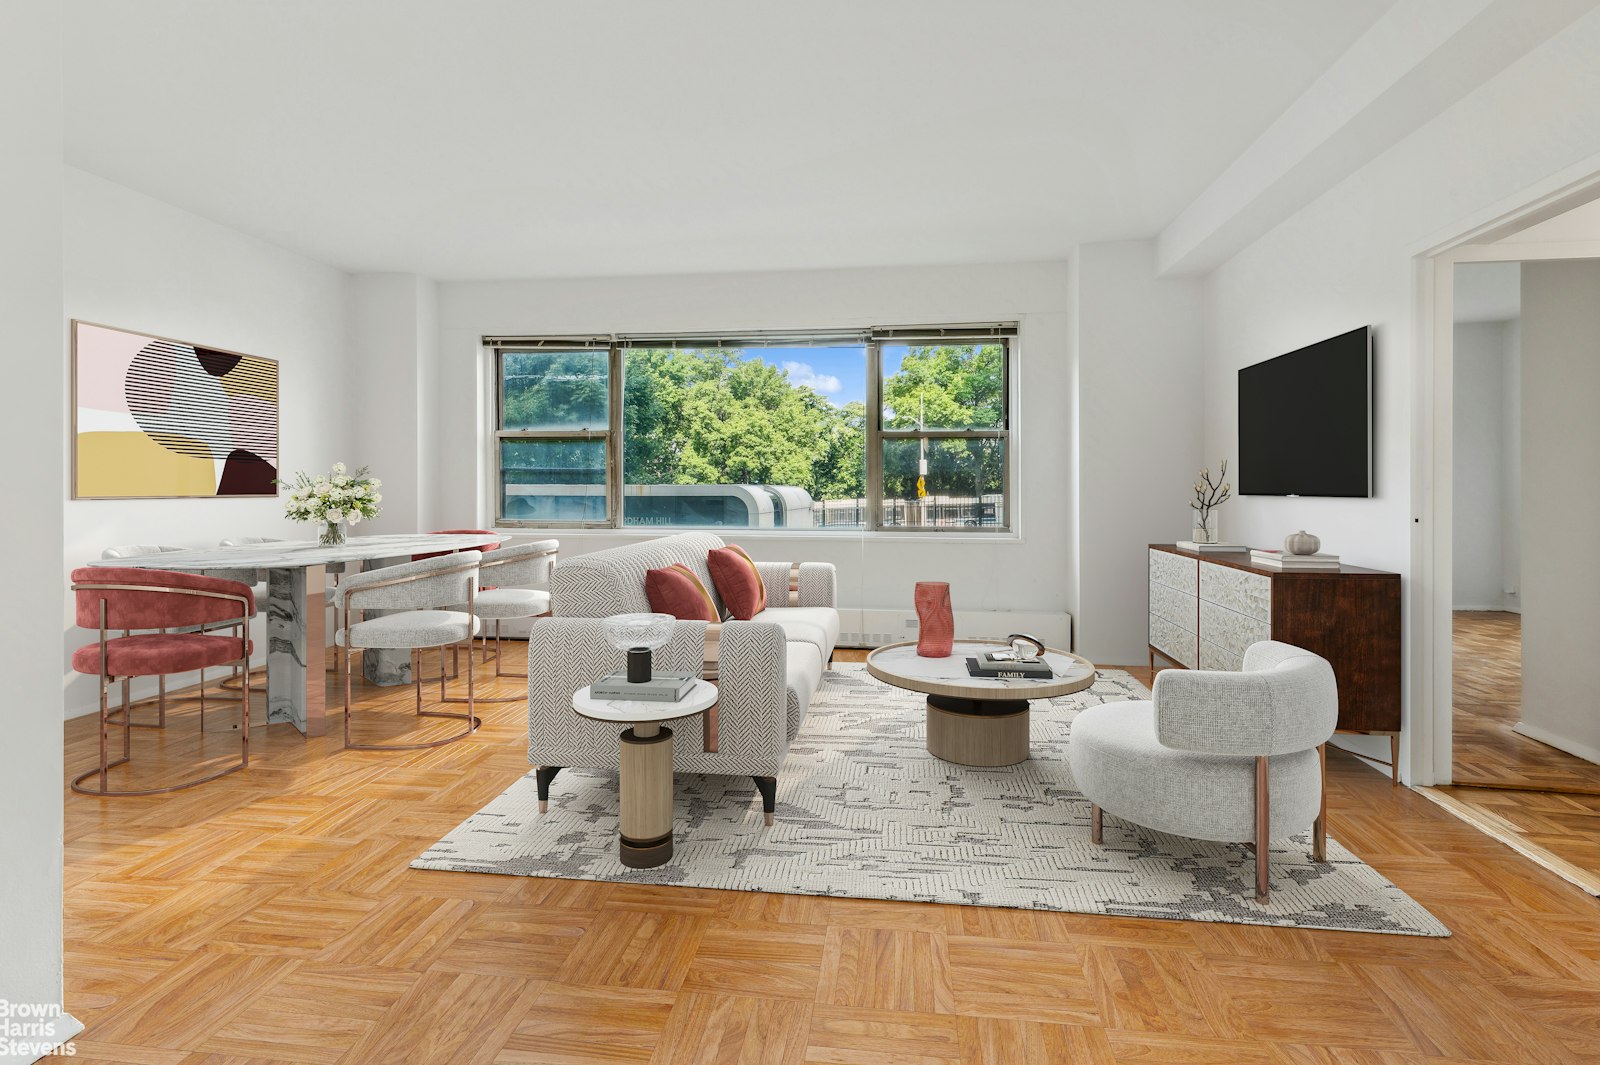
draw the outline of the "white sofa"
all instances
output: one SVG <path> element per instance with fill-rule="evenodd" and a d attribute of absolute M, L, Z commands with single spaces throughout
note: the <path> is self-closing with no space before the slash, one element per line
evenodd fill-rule
<path fill-rule="evenodd" d="M 834 566 L 821 563 L 757 563 L 768 595 L 768 608 L 752 620 L 723 622 L 711 645 L 719 647 L 718 750 L 704 752 L 700 735 L 685 736 L 673 745 L 676 771 L 751 776 L 760 792 L 769 824 L 774 808 L 777 775 L 831 658 L 839 633 Z M 607 643 L 600 619 L 614 614 L 650 611 L 644 583 L 646 571 L 682 562 L 697 574 L 722 609 L 707 564 L 708 551 L 726 545 L 710 533 L 686 533 L 560 560 L 551 570 L 551 617 L 533 624 L 529 636 L 529 762 L 536 766 L 541 811 L 546 808 L 550 785 L 561 767 L 616 768 L 620 757 L 616 726 L 579 717 L 571 708 L 572 693 L 602 676 L 625 669 L 624 655 Z M 654 655 L 658 668 L 700 672 L 706 657 L 708 624 L 678 621 L 671 641 Z"/>

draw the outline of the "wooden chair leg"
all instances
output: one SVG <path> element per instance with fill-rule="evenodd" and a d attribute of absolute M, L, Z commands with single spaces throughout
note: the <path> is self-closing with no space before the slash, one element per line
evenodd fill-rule
<path fill-rule="evenodd" d="M 1256 759 L 1255 859 L 1256 867 L 1256 898 L 1258 902 L 1267 902 L 1269 885 L 1270 794 L 1269 789 L 1269 757 L 1259 755 Z"/>
<path fill-rule="evenodd" d="M 1096 804 L 1091 804 L 1091 840 L 1097 845 L 1103 845 L 1103 810 Z"/>
<path fill-rule="evenodd" d="M 1313 825 L 1313 861 L 1320 863 L 1326 862 L 1326 831 L 1327 809 L 1326 778 L 1326 743 L 1318 747 L 1321 798 L 1318 815 Z"/>

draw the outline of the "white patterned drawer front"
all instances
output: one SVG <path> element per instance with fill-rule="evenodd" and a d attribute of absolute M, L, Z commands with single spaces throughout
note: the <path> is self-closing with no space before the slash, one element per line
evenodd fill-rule
<path fill-rule="evenodd" d="M 1197 594 L 1198 586 L 1197 581 L 1196 560 L 1164 551 L 1150 549 L 1149 554 L 1149 570 L 1151 582 L 1160 584 L 1193 595 Z"/>
<path fill-rule="evenodd" d="M 1199 593 L 1202 600 L 1211 602 L 1264 621 L 1270 621 L 1271 578 L 1265 575 L 1202 561 L 1199 565 Z"/>
<path fill-rule="evenodd" d="M 1250 645 L 1270 638 L 1270 627 L 1269 623 L 1202 599 L 1199 606 L 1200 636 L 1202 641 L 1216 646 L 1240 658 Z"/>
<path fill-rule="evenodd" d="M 1151 646 L 1171 659 L 1191 669 L 1197 667 L 1197 636 L 1151 613 L 1149 620 L 1149 642 Z"/>
<path fill-rule="evenodd" d="M 1149 612 L 1190 632 L 1195 631 L 1198 623 L 1197 605 L 1198 601 L 1193 593 L 1186 593 L 1153 581 L 1149 584 Z"/>
<path fill-rule="evenodd" d="M 1216 645 L 1202 640 L 1199 645 L 1199 668 L 1209 670 L 1242 671 L 1242 657 Z"/>

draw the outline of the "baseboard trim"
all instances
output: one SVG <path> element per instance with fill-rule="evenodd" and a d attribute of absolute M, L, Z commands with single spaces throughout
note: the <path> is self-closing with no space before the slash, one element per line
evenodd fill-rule
<path fill-rule="evenodd" d="M 1600 764 L 1600 749 L 1576 742 L 1553 733 L 1539 726 L 1520 721 L 1512 726 L 1512 731 L 1541 743 L 1590 762 Z"/>
<path fill-rule="evenodd" d="M 1467 804 L 1454 796 L 1435 787 L 1419 787 L 1413 789 L 1461 820 L 1592 896 L 1600 897 L 1600 875 L 1580 867 L 1527 839 L 1514 825 L 1495 815 Z"/>

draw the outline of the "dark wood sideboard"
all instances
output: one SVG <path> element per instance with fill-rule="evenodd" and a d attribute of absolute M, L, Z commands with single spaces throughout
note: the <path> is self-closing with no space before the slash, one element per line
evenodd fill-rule
<path fill-rule="evenodd" d="M 1195 553 L 1167 544 L 1149 544 L 1149 650 L 1152 669 L 1157 655 L 1185 668 L 1240 669 L 1245 647 L 1266 638 L 1300 646 L 1326 658 L 1333 666 L 1339 689 L 1339 732 L 1390 736 L 1392 759 L 1396 753 L 1401 723 L 1401 582 L 1399 574 L 1350 566 L 1319 572 L 1285 572 L 1253 564 L 1248 552 Z"/>

